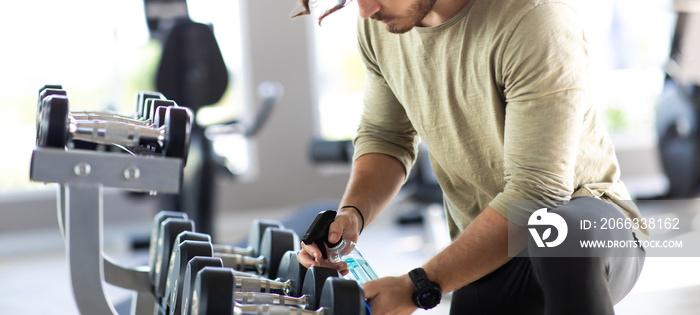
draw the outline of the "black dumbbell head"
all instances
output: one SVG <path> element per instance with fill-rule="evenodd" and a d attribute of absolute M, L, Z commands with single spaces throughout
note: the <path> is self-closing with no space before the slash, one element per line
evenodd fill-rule
<path fill-rule="evenodd" d="M 45 98 L 51 95 L 60 95 L 67 96 L 67 92 L 58 85 L 52 86 L 54 85 L 50 86 L 46 86 L 40 90 L 38 101 L 40 105 L 42 103 Z"/>
<path fill-rule="evenodd" d="M 180 313 L 181 300 L 180 296 L 183 291 L 183 284 L 187 263 L 193 258 L 197 256 L 203 256 L 208 257 L 212 256 L 213 252 L 212 246 L 210 242 L 202 241 L 184 240 L 175 247 L 170 259 L 165 293 L 163 297 L 163 306 L 175 313 Z M 188 232 L 184 232 L 179 235 L 181 235 Z"/>
<path fill-rule="evenodd" d="M 201 241 L 209 243 L 211 243 L 211 236 L 208 234 L 195 232 L 193 231 L 181 231 L 183 232 L 179 233 L 175 240 L 174 244 L 178 245 L 184 241 L 188 240 L 193 241 Z"/>
<path fill-rule="evenodd" d="M 39 89 L 39 94 L 41 97 L 42 92 L 47 89 L 56 89 L 61 90 L 63 89 L 62 85 L 58 85 L 48 84 Z"/>
<path fill-rule="evenodd" d="M 363 290 L 357 282 L 353 280 L 338 278 L 326 278 L 321 294 L 319 306 L 328 310 L 330 315 L 367 315 L 367 306 Z"/>
<path fill-rule="evenodd" d="M 136 105 L 136 118 L 145 120 L 146 113 L 145 106 L 148 99 L 166 99 L 162 93 L 156 92 L 145 91 L 137 92 L 135 101 Z"/>
<path fill-rule="evenodd" d="M 292 287 L 294 288 L 290 294 L 292 296 L 298 297 L 302 295 L 301 289 L 307 270 L 305 267 L 298 262 L 297 257 L 298 251 L 289 250 L 285 253 L 280 262 L 280 265 L 278 270 L 277 277 L 282 280 L 292 280 Z"/>
<path fill-rule="evenodd" d="M 264 233 L 261 244 L 260 253 L 261 256 L 265 257 L 265 266 L 263 275 L 271 279 L 276 279 L 280 263 L 286 252 L 290 250 L 294 251 L 298 250 L 299 244 L 298 236 L 291 230 L 272 228 L 267 228 Z"/>
<path fill-rule="evenodd" d="M 340 277 L 340 273 L 336 269 L 324 267 L 317 267 L 311 266 L 306 273 L 301 290 L 301 294 L 298 296 L 305 295 L 310 296 L 311 303 L 306 307 L 309 309 L 315 309 L 319 307 L 321 298 L 321 293 L 327 278 L 331 277 L 336 278 Z"/>
<path fill-rule="evenodd" d="M 62 86 L 58 85 L 44 85 L 39 91 L 37 109 L 36 115 L 37 139 L 37 145 L 39 145 L 39 136 L 43 118 L 44 116 L 44 105 L 43 101 L 47 96 L 52 95 L 62 95 L 67 96 L 66 91 L 62 89 Z"/>
<path fill-rule="evenodd" d="M 191 122 L 192 116 L 190 110 L 184 107 L 168 107 L 166 111 L 165 123 L 166 135 L 165 143 L 163 151 L 164 155 L 168 157 L 172 157 L 181 158 L 183 161 L 183 167 L 186 165 L 189 148 L 191 128 Z"/>
<path fill-rule="evenodd" d="M 41 120 L 38 130 L 38 145 L 44 147 L 64 148 L 67 144 L 68 140 L 69 112 L 69 103 L 66 95 L 49 95 L 43 100 Z"/>
<path fill-rule="evenodd" d="M 186 213 L 182 212 L 166 211 L 160 211 L 155 215 L 153 220 L 150 238 L 149 247 L 149 280 L 154 284 L 155 275 L 155 271 L 154 269 L 156 257 L 156 252 L 158 244 L 158 237 L 160 233 L 161 223 L 169 218 L 177 218 L 185 220 L 188 218 Z"/>
<path fill-rule="evenodd" d="M 165 125 L 165 118 L 167 110 L 167 107 L 162 106 L 157 108 L 155 113 L 154 115 L 154 119 L 153 124 L 154 122 L 155 127 L 159 128 Z"/>
<path fill-rule="evenodd" d="M 229 268 L 206 267 L 197 273 L 194 284 L 193 296 L 191 306 L 191 314 L 206 315 L 232 315 L 235 303 L 234 302 L 235 277 Z"/>
<path fill-rule="evenodd" d="M 162 297 L 165 293 L 167 274 L 171 252 L 174 247 L 174 243 L 177 237 L 181 232 L 194 230 L 194 221 L 174 218 L 169 218 L 162 222 L 156 248 L 156 254 L 154 266 L 154 283 L 155 293 L 158 298 Z"/>
<path fill-rule="evenodd" d="M 180 294 L 181 313 L 175 312 L 175 309 L 171 309 L 171 314 L 189 314 L 192 301 L 192 292 L 197 273 L 205 267 L 223 267 L 222 259 L 215 257 L 210 257 L 196 256 L 189 261 L 185 270 L 185 275 L 183 281 L 182 294 Z"/>
<path fill-rule="evenodd" d="M 169 100 L 158 100 L 153 102 L 153 106 L 154 110 L 151 116 L 153 122 L 156 127 L 161 127 L 165 125 L 165 120 L 167 112 L 167 107 L 179 107 L 175 101 Z"/>
<path fill-rule="evenodd" d="M 154 99 L 149 101 L 149 105 L 147 108 L 148 112 L 146 114 L 146 118 L 150 120 L 155 123 L 156 119 L 158 118 L 156 114 L 159 107 L 163 107 L 167 108 L 168 107 L 178 107 L 175 101 L 164 99 Z M 164 116 L 162 116 L 161 124 L 156 126 L 160 126 L 164 125 Z"/>
<path fill-rule="evenodd" d="M 260 248 L 262 240 L 263 235 L 266 229 L 270 227 L 285 229 L 282 223 L 278 221 L 271 220 L 267 220 L 255 219 L 252 223 L 249 231 L 248 242 L 248 247 L 253 249 L 253 256 L 257 256 L 260 255 Z"/>
<path fill-rule="evenodd" d="M 67 92 L 63 89 L 61 85 L 46 85 L 39 90 L 38 101 L 38 106 L 41 106 L 42 103 L 45 98 L 51 95 L 60 95 L 67 96 Z"/>

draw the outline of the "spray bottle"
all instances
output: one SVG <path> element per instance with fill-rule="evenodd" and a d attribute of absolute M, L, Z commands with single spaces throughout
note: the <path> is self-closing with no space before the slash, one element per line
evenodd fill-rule
<path fill-rule="evenodd" d="M 348 266 L 349 272 L 344 278 L 355 280 L 361 285 L 368 281 L 378 279 L 377 275 L 357 248 L 355 243 L 345 239 L 341 236 L 340 240 L 336 243 L 329 243 L 328 238 L 330 224 L 335 220 L 336 211 L 332 210 L 327 210 L 319 213 L 309 228 L 303 236 L 302 241 L 307 245 L 314 243 L 317 245 L 324 259 L 328 259 L 335 264 L 343 260 Z"/>

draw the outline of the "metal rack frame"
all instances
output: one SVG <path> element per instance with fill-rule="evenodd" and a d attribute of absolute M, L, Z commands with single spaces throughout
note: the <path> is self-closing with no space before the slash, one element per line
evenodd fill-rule
<path fill-rule="evenodd" d="M 181 159 L 150 156 L 131 156 L 126 154 L 90 151 L 37 148 L 32 153 L 31 162 L 30 179 L 34 181 L 59 184 L 57 205 L 59 225 L 64 236 L 73 292 L 80 314 L 118 314 L 103 288 L 105 282 L 127 289 L 135 291 L 132 301 L 131 314 L 140 315 L 153 315 L 156 308 L 152 285 L 148 278 L 148 267 L 129 268 L 121 266 L 103 254 L 103 188 L 107 187 L 138 191 L 173 193 L 179 193 L 182 173 L 182 163 Z"/>

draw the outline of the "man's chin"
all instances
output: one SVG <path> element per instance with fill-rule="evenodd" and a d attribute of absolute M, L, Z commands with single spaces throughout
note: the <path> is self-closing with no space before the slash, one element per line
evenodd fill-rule
<path fill-rule="evenodd" d="M 389 23 L 386 24 L 386 28 L 388 32 L 395 34 L 402 34 L 407 32 L 411 30 L 415 26 L 411 25 L 402 25 L 389 22 Z"/>

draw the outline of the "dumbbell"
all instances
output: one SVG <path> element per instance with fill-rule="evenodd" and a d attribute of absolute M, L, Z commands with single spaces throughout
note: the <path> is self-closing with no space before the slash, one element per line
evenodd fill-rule
<path fill-rule="evenodd" d="M 141 91 L 136 94 L 136 117 L 139 119 L 152 122 L 157 128 L 163 125 L 165 121 L 166 110 L 165 108 L 173 106 L 177 107 L 178 105 L 173 100 L 167 100 L 163 94 L 159 92 Z"/>
<path fill-rule="evenodd" d="M 295 232 L 287 229 L 274 227 L 268 227 L 263 230 L 263 237 L 260 243 L 259 256 L 255 257 L 242 254 L 237 248 L 226 245 L 219 245 L 211 244 L 211 237 L 207 234 L 190 231 L 182 231 L 176 238 L 174 244 L 179 244 L 186 240 L 199 241 L 208 242 L 212 250 L 210 256 L 216 256 L 221 258 L 224 262 L 224 266 L 233 268 L 242 271 L 251 271 L 263 276 L 271 278 L 276 278 L 278 269 L 286 251 L 298 249 L 297 241 L 298 237 Z M 259 228 L 259 225 L 255 224 L 252 226 Z"/>
<path fill-rule="evenodd" d="M 117 113 L 86 111 L 81 111 L 75 112 L 75 111 L 70 113 L 75 120 L 104 120 L 120 122 L 137 125 L 149 126 L 154 125 L 152 121 L 139 119 L 133 116 L 117 114 Z M 37 126 L 39 126 L 41 114 L 43 111 L 43 99 L 50 95 L 62 95 L 67 96 L 66 92 L 61 85 L 46 85 L 39 90 L 39 94 L 37 112 Z M 159 93 L 162 98 L 162 94 Z"/>
<path fill-rule="evenodd" d="M 36 144 L 39 145 L 39 137 L 41 126 L 42 121 L 45 113 L 42 106 L 43 100 L 46 96 L 51 95 L 66 95 L 66 91 L 62 89 L 62 85 L 44 85 L 39 91 L 37 108 L 36 117 L 36 126 L 37 130 L 36 135 L 37 135 Z"/>
<path fill-rule="evenodd" d="M 152 230 L 152 236 L 157 233 L 155 240 L 151 240 L 150 248 L 155 248 L 155 252 L 149 259 L 153 262 L 153 266 L 150 270 L 156 296 L 163 297 L 167 286 L 168 271 L 172 254 L 180 243 L 185 240 L 205 241 L 211 249 L 208 256 L 212 256 L 216 251 L 211 243 L 211 239 L 209 235 L 193 232 L 195 228 L 193 221 L 181 218 L 173 218 L 157 215 L 154 219 L 154 225 L 157 229 Z M 262 264 L 259 269 L 270 270 L 265 275 L 275 276 L 278 264 L 286 250 L 298 248 L 298 236 L 289 230 L 270 232 L 266 239 L 264 235 L 271 226 L 281 226 L 281 224 L 276 224 L 272 221 L 254 220 L 250 232 L 249 244 L 255 248 L 244 252 L 255 252 L 269 256 L 265 259 L 248 257 L 248 259 L 242 259 L 247 256 L 232 254 L 228 254 L 227 250 L 232 248 L 221 245 L 215 247 L 220 250 L 224 249 L 224 253 L 217 253 L 218 256 L 225 256 L 228 265 L 240 267 L 239 261 L 243 260 L 258 267 L 256 264 Z M 264 234 L 261 241 L 257 241 L 260 233 Z"/>
<path fill-rule="evenodd" d="M 251 256 L 260 256 L 260 246 L 264 231 L 269 227 L 274 227 L 284 229 L 284 225 L 280 221 L 256 219 L 251 224 L 248 237 L 247 247 L 241 248 L 227 245 L 214 244 L 214 252 L 246 255 Z M 162 228 L 161 225 L 164 220 L 168 218 L 172 218 L 176 217 L 182 219 L 187 219 L 187 215 L 182 212 L 161 211 L 154 216 L 151 232 L 149 262 L 155 262 L 156 250 L 159 235 Z M 174 241 L 176 236 L 183 231 L 194 231 L 194 221 L 188 229 L 182 229 L 175 231 L 169 231 L 172 233 L 170 242 Z M 170 253 L 172 248 L 171 244 L 167 244 L 166 252 Z M 150 265 L 150 270 L 154 271 L 154 266 Z"/>
<path fill-rule="evenodd" d="M 94 122 L 96 119 L 98 122 L 121 123 L 138 127 L 151 127 L 155 126 L 151 119 L 135 119 L 131 117 L 122 115 L 98 112 L 70 112 L 69 118 L 77 123 L 81 123 L 90 129 L 91 125 L 86 125 L 86 121 Z M 134 146 L 138 145 L 138 136 L 146 137 L 157 138 L 161 135 L 152 131 L 158 128 L 135 128 L 136 132 L 140 131 L 143 135 L 138 133 L 131 135 L 132 132 L 127 132 L 135 143 L 126 146 Z M 65 96 L 65 91 L 57 91 L 50 89 L 46 89 L 43 94 L 50 93 L 42 98 L 42 112 L 52 105 L 46 100 L 54 95 Z M 178 107 L 173 101 L 158 99 L 157 105 L 163 107 Z M 98 135 L 97 137 L 83 140 L 99 143 L 103 141 Z M 111 129 L 119 129 L 120 124 L 113 124 Z M 164 125 L 165 116 L 161 121 L 161 125 Z M 102 128 L 111 127 L 108 125 Z M 190 119 L 188 112 L 188 122 Z M 183 108 L 182 111 L 188 111 Z M 80 124 L 76 127 L 80 128 Z M 155 143 L 155 140 L 150 141 Z M 120 139 L 123 143 L 125 141 Z"/>
<path fill-rule="evenodd" d="M 68 101 L 65 95 L 57 94 L 51 94 L 43 99 L 42 104 L 38 107 L 37 118 L 37 137 L 36 142 L 38 146 L 45 147 L 52 147 L 63 148 L 66 146 L 69 133 L 69 114 Z M 53 106 L 44 106 L 47 102 L 47 100 L 51 100 L 50 103 Z"/>
<path fill-rule="evenodd" d="M 112 121 L 88 121 L 71 119 L 68 98 L 62 95 L 48 95 L 44 100 L 43 112 L 38 135 L 40 146 L 64 148 L 70 140 L 80 140 L 88 142 L 112 145 L 116 144 L 128 147 L 151 145 L 161 148 L 164 156 L 182 158 L 185 164 L 187 157 L 191 126 L 191 112 L 183 107 L 168 107 L 166 111 L 165 124 L 160 128 L 137 125 L 133 125 Z"/>
<path fill-rule="evenodd" d="M 194 231 L 195 227 L 194 222 L 188 219 L 186 214 L 181 212 L 162 211 L 155 215 L 153 220 L 149 245 L 149 278 L 156 288 L 165 288 L 165 282 L 168 277 L 160 275 L 167 270 L 171 253 L 176 239 L 179 234 L 184 231 Z M 269 227 L 285 228 L 281 222 L 269 220 L 256 220 L 252 222 L 248 238 L 248 246 L 245 248 L 238 248 L 226 245 L 214 245 L 214 251 L 224 253 L 234 253 L 246 255 L 252 254 L 256 256 L 260 254 L 260 248 L 264 231 Z M 163 296 L 164 290 L 160 291 L 156 290 L 157 296 Z M 210 241 L 208 236 L 204 239 Z M 167 218 L 171 220 L 166 223 Z"/>
<path fill-rule="evenodd" d="M 288 250 L 299 250 L 299 238 L 294 231 L 286 229 L 281 229 L 273 227 L 267 227 L 264 231 L 260 246 L 258 256 L 250 256 L 233 253 L 214 251 L 215 256 L 222 258 L 224 265 L 241 271 L 252 271 L 272 279 L 277 278 L 277 274 L 282 258 Z"/>
<path fill-rule="evenodd" d="M 169 279 L 168 286 L 166 289 L 166 293 L 161 302 L 161 314 L 181 314 L 181 309 L 183 292 L 187 282 L 191 278 L 187 275 L 192 272 L 189 270 L 196 270 L 195 272 L 207 266 L 218 267 L 223 267 L 222 259 L 217 257 L 195 256 L 187 262 L 187 268 L 185 268 L 185 277 L 175 278 Z M 232 271 L 236 277 L 257 277 L 263 280 L 262 276 L 258 276 L 238 271 Z M 176 282 L 171 282 L 174 279 Z"/>
<path fill-rule="evenodd" d="M 152 99 L 162 100 L 166 100 L 166 97 L 162 93 L 149 91 L 140 91 L 136 93 L 135 101 L 136 107 L 135 112 L 136 118 L 144 120 L 148 120 L 151 112 L 151 108 L 147 107 L 148 103 L 148 100 L 154 100 Z"/>
<path fill-rule="evenodd" d="M 339 278 L 340 274 L 336 269 L 321 267 L 311 267 L 306 274 L 304 278 L 296 280 L 296 287 L 301 294 L 297 296 L 292 296 L 273 293 L 251 292 L 245 292 L 246 285 L 239 283 L 247 280 L 238 278 L 228 270 L 225 271 L 227 276 L 233 276 L 234 291 L 232 292 L 234 301 L 238 304 L 270 304 L 292 306 L 309 309 L 315 309 L 319 307 L 321 294 L 322 289 L 327 278 L 332 277 Z M 212 268 L 218 266 L 201 266 L 197 261 L 193 260 L 188 266 L 184 282 L 182 309 L 183 313 L 189 313 L 192 303 L 194 283 L 197 275 L 200 271 L 206 268 Z M 170 315 L 176 315 L 181 313 L 171 311 Z M 249 291 L 255 291 L 255 286 Z M 217 268 L 220 269 L 228 269 L 226 268 Z"/>
<path fill-rule="evenodd" d="M 299 284 L 303 278 L 304 279 L 307 272 L 307 268 L 302 265 L 298 262 L 297 257 L 299 251 L 292 251 L 290 250 L 285 253 L 280 262 L 277 274 L 278 279 L 286 279 L 292 281 L 292 289 L 287 295 L 298 297 L 302 294 L 300 288 Z"/>
<path fill-rule="evenodd" d="M 161 273 L 157 283 L 163 284 L 161 277 L 166 276 L 165 289 L 157 288 L 159 292 L 163 292 L 163 301 L 167 302 L 183 288 L 180 280 L 184 278 L 185 270 L 188 262 L 196 256 L 211 257 L 219 257 L 222 261 L 222 266 L 228 267 L 238 271 L 253 270 L 264 277 L 275 278 L 279 267 L 279 263 L 287 251 L 296 249 L 298 242 L 298 238 L 293 231 L 274 228 L 269 228 L 265 230 L 261 247 L 261 257 L 252 257 L 235 254 L 218 253 L 214 251 L 208 235 L 189 231 L 182 231 L 175 240 L 175 245 L 169 260 L 169 267 L 167 273 Z M 248 274 L 239 273 L 238 277 L 253 277 Z M 171 299 L 176 300 L 176 296 Z"/>
<path fill-rule="evenodd" d="M 167 217 L 158 224 L 158 228 L 156 232 L 157 236 L 155 242 L 151 239 L 149 252 L 153 249 L 153 255 L 149 255 L 149 266 L 153 265 L 149 270 L 149 278 L 153 284 L 154 294 L 158 299 L 164 296 L 166 286 L 167 274 L 169 267 L 170 256 L 176 239 L 179 234 L 184 231 L 190 231 L 194 230 L 194 221 L 185 218 Z M 154 225 L 158 222 L 154 219 Z M 157 215 L 156 219 L 159 219 Z"/>
<path fill-rule="evenodd" d="M 286 229 L 280 221 L 260 219 L 254 219 L 251 224 L 248 235 L 247 242 L 247 246 L 243 248 L 229 245 L 215 244 L 213 245 L 214 251 L 220 253 L 237 254 L 249 256 L 257 256 L 261 255 L 261 246 L 264 233 L 269 228 L 275 228 L 284 230 Z"/>
<path fill-rule="evenodd" d="M 159 127 L 164 124 L 165 110 L 159 115 L 161 124 L 157 124 L 157 117 L 155 114 L 160 107 L 165 107 L 178 106 L 173 100 L 167 100 L 163 94 L 158 92 L 141 91 L 136 94 L 136 108 L 134 116 L 121 115 L 117 114 L 97 112 L 72 112 L 74 118 L 82 120 L 107 120 L 147 126 L 155 125 Z M 60 86 L 49 86 L 51 87 L 60 89 Z M 40 102 L 44 98 L 40 96 Z"/>
<path fill-rule="evenodd" d="M 231 268 L 231 272 L 236 279 L 236 300 L 241 303 L 261 303 L 265 301 L 278 304 L 295 305 L 316 305 L 318 301 L 312 299 L 320 289 L 325 278 L 330 276 L 337 277 L 341 276 L 337 270 L 328 268 L 312 271 L 311 275 L 295 260 L 295 265 L 300 267 L 305 272 L 288 273 L 295 274 L 295 278 L 271 280 L 260 277 L 252 277 L 248 274 L 239 272 Z M 205 267 L 225 267 L 223 261 L 217 257 L 195 256 L 187 262 L 187 266 L 184 270 L 184 274 L 179 276 L 179 285 L 171 283 L 166 290 L 166 294 L 164 298 L 162 308 L 166 314 L 181 314 L 182 301 L 191 297 L 191 288 L 197 272 Z M 296 251 L 288 251 L 288 253 L 296 255 Z"/>
<path fill-rule="evenodd" d="M 171 241 L 165 239 L 165 237 L 159 238 L 161 229 L 161 224 L 167 219 L 180 219 L 182 223 L 180 229 L 187 229 L 185 228 L 193 229 L 193 223 L 188 220 L 188 216 L 185 212 L 165 211 L 159 211 L 154 217 L 152 224 L 149 246 L 149 256 L 148 260 L 149 264 L 149 279 L 152 284 L 155 284 L 156 265 L 158 260 L 162 261 L 163 257 L 157 257 L 158 253 L 157 248 L 165 246 L 158 243 L 169 242 Z M 163 270 L 164 265 L 159 265 L 159 270 L 157 271 Z M 168 252 L 171 247 L 169 243 Z M 177 235 L 173 236 L 173 240 Z"/>
<path fill-rule="evenodd" d="M 206 267 L 197 273 L 193 286 L 191 300 L 185 301 L 184 306 L 185 314 L 209 315 L 218 314 L 277 314 L 332 315 L 366 315 L 366 303 L 363 290 L 356 281 L 333 277 L 326 278 L 322 287 L 318 305 L 320 308 L 314 310 L 302 309 L 293 307 L 265 304 L 267 305 L 245 305 L 236 303 L 234 296 L 236 279 L 227 268 Z"/>
<path fill-rule="evenodd" d="M 147 111 L 142 119 L 152 122 L 156 127 L 160 127 L 164 125 L 167 109 L 169 107 L 179 107 L 175 102 L 171 100 L 157 99 L 148 99 L 145 107 Z"/>

